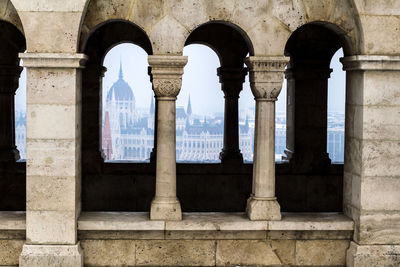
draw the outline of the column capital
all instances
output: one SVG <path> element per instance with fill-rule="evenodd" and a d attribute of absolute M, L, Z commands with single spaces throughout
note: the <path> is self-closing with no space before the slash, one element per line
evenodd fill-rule
<path fill-rule="evenodd" d="M 85 63 L 88 59 L 86 55 L 77 53 L 76 54 L 72 53 L 20 53 L 19 56 L 23 61 L 24 67 L 29 68 L 83 68 Z"/>
<path fill-rule="evenodd" d="M 274 57 L 249 57 L 245 59 L 245 63 L 249 69 L 250 77 L 250 83 L 253 94 L 256 100 L 276 101 L 282 87 L 283 78 L 283 74 L 285 70 L 285 67 L 289 61 L 289 57 L 283 57 L 278 56 Z"/>
<path fill-rule="evenodd" d="M 85 71 L 90 73 L 97 77 L 104 77 L 105 73 L 107 70 L 107 68 L 101 65 L 93 64 L 89 64 L 85 66 Z"/>
<path fill-rule="evenodd" d="M 242 86 L 245 81 L 245 77 L 247 74 L 247 68 L 241 67 L 237 68 L 229 67 L 221 67 L 217 68 L 217 74 L 219 77 L 219 81 L 222 85 L 222 90 L 224 93 L 226 97 L 238 97 L 241 90 L 242 90 Z"/>
<path fill-rule="evenodd" d="M 23 69 L 22 67 L 16 66 L 0 66 L 0 94 L 3 93 L 9 94 L 10 93 L 14 94 L 18 87 L 20 75 Z"/>
<path fill-rule="evenodd" d="M 357 55 L 355 56 L 342 57 L 340 60 L 343 65 L 343 70 L 348 71 L 400 71 L 400 56 L 375 55 Z"/>
<path fill-rule="evenodd" d="M 285 76 L 287 79 L 306 80 L 312 80 L 329 79 L 333 69 L 329 68 L 324 68 L 322 69 L 317 67 L 311 66 L 310 67 L 290 68 L 288 68 L 285 72 Z"/>
<path fill-rule="evenodd" d="M 182 76 L 184 72 L 184 67 L 187 63 L 188 59 L 187 56 L 156 55 L 148 56 L 148 62 L 151 68 L 151 75 L 153 82 L 153 89 L 157 98 L 170 98 L 175 99 L 179 92 L 181 88 L 182 82 Z"/>

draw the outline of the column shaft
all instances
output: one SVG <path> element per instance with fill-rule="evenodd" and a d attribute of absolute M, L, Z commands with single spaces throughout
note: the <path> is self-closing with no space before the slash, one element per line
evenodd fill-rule
<path fill-rule="evenodd" d="M 0 162 L 14 162 L 20 158 L 19 153 L 15 145 L 15 110 L 14 103 L 15 92 L 18 87 L 18 81 L 22 68 L 15 66 L 0 66 L 0 122 L 2 126 L 0 129 Z"/>
<path fill-rule="evenodd" d="M 281 220 L 280 206 L 275 197 L 275 102 L 281 90 L 283 79 L 283 71 L 288 60 L 284 57 L 250 57 L 245 60 L 246 65 L 249 67 L 251 88 L 256 100 L 256 107 L 254 153 L 252 194 L 248 200 L 247 205 L 247 214 L 251 220 Z"/>
<path fill-rule="evenodd" d="M 156 182 L 156 194 L 157 198 L 161 199 L 177 201 L 176 194 L 176 157 L 175 148 L 176 144 L 175 115 L 175 100 L 171 99 L 157 98 L 158 106 L 157 141 L 158 145 L 157 150 L 156 173 L 158 174 Z"/>
<path fill-rule="evenodd" d="M 275 198 L 275 101 L 256 100 L 256 114 L 255 137 L 255 145 L 257 149 L 254 154 L 253 172 L 254 182 L 254 198 Z"/>
<path fill-rule="evenodd" d="M 240 151 L 239 144 L 239 116 L 238 103 L 240 91 L 242 90 L 243 85 L 247 72 L 247 68 L 233 68 L 221 67 L 216 70 L 220 79 L 221 86 L 225 96 L 224 124 L 223 147 L 220 157 L 222 163 L 233 163 L 231 164 L 243 163 L 243 157 Z"/>
<path fill-rule="evenodd" d="M 106 70 L 108 69 L 102 66 L 89 64 L 84 68 L 82 75 L 82 101 L 85 103 L 82 107 L 82 165 L 85 172 L 96 172 L 100 171 L 100 167 L 105 157 L 102 148 L 102 79 Z"/>

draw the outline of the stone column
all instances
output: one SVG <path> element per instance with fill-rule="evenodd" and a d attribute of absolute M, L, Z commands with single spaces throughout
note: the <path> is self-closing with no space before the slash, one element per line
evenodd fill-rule
<path fill-rule="evenodd" d="M 332 71 L 329 67 L 329 62 L 303 61 L 299 62 L 297 61 L 294 65 L 291 61 L 291 66 L 286 70 L 287 86 L 288 90 L 287 95 L 287 147 L 285 151 L 286 159 L 289 159 L 296 172 L 300 172 L 321 171 L 329 168 L 331 162 L 327 150 L 327 104 L 328 80 Z"/>
<path fill-rule="evenodd" d="M 90 64 L 85 67 L 83 71 L 82 88 L 82 99 L 85 104 L 82 107 L 82 123 L 83 121 L 82 130 L 82 163 L 83 169 L 87 172 L 100 172 L 101 164 L 105 158 L 102 148 L 102 79 L 107 69 L 103 66 Z"/>
<path fill-rule="evenodd" d="M 18 87 L 20 74 L 23 68 L 16 66 L 0 66 L 0 136 L 0 163 L 9 164 L 10 162 L 14 162 L 20 158 L 19 153 L 16 147 L 15 142 L 15 118 L 14 101 L 15 93 Z"/>
<path fill-rule="evenodd" d="M 81 68 L 87 58 L 84 54 L 78 54 L 25 53 L 20 55 L 27 70 L 27 185 L 26 220 L 26 241 L 20 259 L 20 266 L 83 266 L 83 254 L 77 239 L 77 219 L 81 210 Z"/>
<path fill-rule="evenodd" d="M 400 266 L 400 170 L 399 166 L 400 150 L 400 96 L 400 56 L 359 55 L 342 58 L 341 61 L 346 71 L 346 133 L 344 172 L 344 213 L 354 220 L 355 226 L 353 240 L 347 253 L 347 266 Z"/>
<path fill-rule="evenodd" d="M 247 72 L 247 68 L 229 68 L 221 67 L 216 70 L 225 96 L 224 128 L 224 139 L 222 152 L 220 154 L 221 163 L 243 163 L 243 157 L 239 148 L 239 126 L 238 103 L 239 95 L 244 83 Z"/>
<path fill-rule="evenodd" d="M 150 220 L 181 220 L 182 217 L 180 203 L 176 196 L 176 126 L 175 115 L 176 109 L 175 104 L 176 98 L 181 88 L 182 81 L 183 69 L 187 62 L 187 57 L 183 56 L 156 56 L 149 56 L 148 62 L 152 69 L 153 87 L 157 101 L 157 120 L 156 175 L 156 193 L 151 205 Z"/>
<path fill-rule="evenodd" d="M 288 61 L 286 57 L 248 57 L 245 62 L 249 69 L 251 89 L 255 97 L 256 105 L 255 132 L 254 148 L 253 179 L 252 193 L 247 203 L 247 214 L 251 220 L 281 220 L 280 207 L 275 196 L 275 103 L 282 87 L 284 67 Z"/>

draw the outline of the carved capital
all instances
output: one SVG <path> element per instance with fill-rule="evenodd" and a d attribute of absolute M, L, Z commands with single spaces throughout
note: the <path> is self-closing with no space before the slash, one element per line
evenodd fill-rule
<path fill-rule="evenodd" d="M 226 97 L 238 97 L 241 90 L 242 90 L 243 84 L 245 80 L 245 76 L 247 75 L 247 68 L 233 68 L 221 67 L 217 69 L 217 75 L 219 76 L 219 80 L 222 85 L 222 89 Z"/>
<path fill-rule="evenodd" d="M 8 66 L 0 65 L 0 93 L 9 94 L 14 94 L 17 88 L 18 88 L 20 75 L 23 69 L 22 67 L 16 66 Z"/>
<path fill-rule="evenodd" d="M 249 57 L 245 59 L 245 63 L 249 69 L 250 77 L 250 83 L 252 92 L 256 99 L 262 99 L 270 101 L 276 101 L 279 94 L 282 88 L 283 76 L 285 69 L 286 64 L 289 62 L 289 58 L 285 57 Z"/>
<path fill-rule="evenodd" d="M 178 95 L 181 88 L 182 82 L 182 76 L 184 71 L 184 67 L 188 60 L 186 56 L 149 56 L 148 61 L 151 68 L 151 75 L 153 82 L 153 89 L 157 97 L 161 97 L 174 98 Z"/>

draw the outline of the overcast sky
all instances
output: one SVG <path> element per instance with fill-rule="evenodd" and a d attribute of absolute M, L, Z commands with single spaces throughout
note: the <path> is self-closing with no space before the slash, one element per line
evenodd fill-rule
<path fill-rule="evenodd" d="M 191 45 L 184 48 L 184 55 L 189 57 L 189 61 L 184 70 L 183 83 L 177 102 L 177 106 L 182 106 L 186 107 L 189 95 L 191 96 L 192 106 L 193 112 L 200 115 L 211 115 L 217 112 L 223 112 L 223 108 L 224 98 L 216 72 L 220 65 L 217 55 L 209 48 L 202 45 Z M 145 108 L 150 107 L 150 100 L 153 94 L 147 71 L 147 55 L 144 50 L 135 45 L 129 44 L 122 44 L 113 48 L 107 55 L 104 61 L 104 65 L 108 69 L 103 80 L 103 96 L 107 95 L 106 93 L 112 85 L 118 78 L 120 61 L 122 61 L 123 67 L 124 78 L 132 88 L 135 96 L 137 106 Z M 331 66 L 334 69 L 329 80 L 328 101 L 328 110 L 333 111 L 344 111 L 345 87 L 345 72 L 341 71 L 342 66 L 338 59 L 343 56 L 342 50 L 339 50 L 332 59 Z M 20 87 L 17 91 L 16 98 L 16 111 L 25 111 L 26 107 L 26 75 L 24 70 L 21 75 L 20 83 Z M 254 99 L 250 89 L 247 75 L 243 90 L 240 95 L 240 109 L 247 109 L 254 106 Z M 286 106 L 286 83 L 284 82 L 282 91 L 278 98 L 277 107 L 277 112 L 285 112 Z"/>

